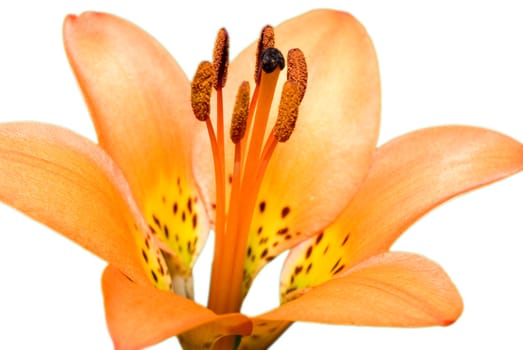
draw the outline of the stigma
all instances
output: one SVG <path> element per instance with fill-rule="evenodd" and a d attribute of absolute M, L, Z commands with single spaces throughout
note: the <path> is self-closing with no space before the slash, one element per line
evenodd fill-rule
<path fill-rule="evenodd" d="M 239 86 L 233 87 L 237 92 L 233 111 L 224 111 L 223 91 L 226 87 L 229 63 L 229 35 L 224 28 L 220 29 L 216 38 L 212 62 L 206 61 L 200 63 L 191 84 L 191 103 L 195 117 L 205 123 L 208 133 L 213 157 L 216 192 L 216 198 L 213 207 L 215 211 L 214 229 L 215 235 L 215 247 L 208 306 L 217 313 L 238 312 L 246 292 L 245 287 L 244 264 L 247 254 L 248 233 L 251 221 L 256 208 L 256 202 L 265 171 L 276 148 L 290 139 L 298 121 L 299 106 L 305 94 L 307 83 L 307 68 L 304 55 L 300 49 L 292 49 L 287 54 L 287 62 L 282 52 L 277 48 L 274 30 L 271 26 L 265 26 L 261 32 L 254 57 L 255 63 L 253 90 L 248 76 Z M 280 75 L 286 69 L 286 78 L 279 97 L 275 97 Z M 225 115 L 229 116 L 230 124 L 229 137 L 225 138 Z M 269 123 L 275 118 L 270 118 L 271 110 L 279 111 L 273 125 Z M 225 149 L 233 149 L 234 157 L 225 157 Z M 271 108 L 274 100 L 279 100 L 277 109 Z M 217 103 L 211 103 L 214 94 Z M 216 110 L 211 112 L 211 106 L 216 106 Z"/>

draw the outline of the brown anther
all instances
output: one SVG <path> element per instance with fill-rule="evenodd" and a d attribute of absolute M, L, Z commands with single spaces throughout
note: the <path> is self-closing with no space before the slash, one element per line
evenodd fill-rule
<path fill-rule="evenodd" d="M 241 141 L 245 133 L 248 116 L 249 112 L 250 98 L 250 86 L 247 81 L 243 81 L 238 90 L 232 117 L 230 132 L 230 137 L 233 143 L 236 144 Z"/>
<path fill-rule="evenodd" d="M 220 89 L 224 87 L 226 82 L 229 60 L 229 37 L 227 32 L 225 28 L 221 28 L 218 33 L 216 38 L 215 45 L 213 53 L 213 65 L 215 73 L 214 72 L 215 79 L 213 85 L 216 90 Z"/>
<path fill-rule="evenodd" d="M 191 84 L 191 105 L 195 116 L 198 120 L 203 121 L 207 120 L 210 115 L 210 103 L 214 77 L 213 65 L 209 61 L 204 61 L 199 64 L 193 80 Z"/>
<path fill-rule="evenodd" d="M 261 73 L 261 57 L 266 48 L 274 47 L 275 43 L 274 30 L 272 26 L 268 25 L 262 29 L 258 43 L 256 55 L 256 61 L 254 77 L 256 84 L 258 84 L 260 79 Z"/>
<path fill-rule="evenodd" d="M 287 57 L 288 64 L 287 75 L 287 80 L 292 81 L 297 83 L 300 90 L 300 103 L 303 98 L 306 90 L 307 85 L 308 75 L 307 66 L 304 54 L 299 48 L 295 48 L 290 50 L 289 51 Z"/>
<path fill-rule="evenodd" d="M 284 83 L 279 106 L 278 115 L 274 129 L 274 137 L 280 142 L 286 142 L 290 137 L 295 128 L 300 101 L 300 88 L 298 83 L 289 80 Z"/>

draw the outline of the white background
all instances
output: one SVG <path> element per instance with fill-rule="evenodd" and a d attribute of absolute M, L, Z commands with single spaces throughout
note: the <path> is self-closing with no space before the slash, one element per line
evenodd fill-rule
<path fill-rule="evenodd" d="M 383 94 L 382 129 L 380 143 L 413 129 L 439 124 L 472 124 L 495 129 L 523 141 L 523 67 L 523 12 L 516 1 L 435 1 L 431 2 L 381 1 L 308 1 L 292 2 L 266 0 L 233 5 L 226 1 L 181 3 L 150 1 L 141 3 L 128 1 L 35 1 L 1 2 L 0 7 L 0 121 L 37 120 L 62 125 L 94 139 L 94 132 L 62 47 L 61 26 L 64 15 L 90 9 L 111 12 L 130 19 L 157 37 L 170 51 L 190 77 L 200 60 L 209 59 L 217 29 L 226 25 L 231 37 L 232 56 L 256 38 L 263 24 L 275 24 L 312 8 L 331 7 L 349 11 L 363 22 L 375 43 L 381 67 Z M 523 261 L 521 254 L 523 174 L 502 182 L 452 201 L 422 219 L 399 240 L 394 249 L 421 253 L 439 262 L 448 272 L 460 290 L 465 301 L 465 312 L 455 324 L 447 328 L 401 329 L 327 326 L 312 324 L 295 324 L 272 349 L 306 348 L 351 349 L 457 349 L 474 348 L 523 349 L 522 325 L 523 288 L 520 284 Z M 105 327 L 99 280 L 104 263 L 89 253 L 6 206 L 0 206 L 0 349 L 48 348 L 59 349 L 110 349 L 112 345 Z M 279 259 L 261 275 L 247 301 L 245 312 L 253 315 L 276 305 L 277 299 Z M 210 258 L 208 252 L 198 264 L 196 272 L 198 299 L 204 301 Z M 173 350 L 178 346 L 175 340 L 157 346 Z"/>

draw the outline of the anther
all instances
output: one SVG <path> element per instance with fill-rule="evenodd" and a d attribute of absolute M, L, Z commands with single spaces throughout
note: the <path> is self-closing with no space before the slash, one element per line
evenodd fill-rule
<path fill-rule="evenodd" d="M 300 103 L 306 91 L 308 76 L 307 66 L 303 52 L 297 48 L 293 49 L 289 50 L 287 57 L 288 64 L 287 75 L 287 80 L 292 81 L 297 83 L 300 90 Z"/>
<path fill-rule="evenodd" d="M 213 53 L 213 59 L 214 75 L 215 79 L 213 85 L 216 90 L 223 88 L 225 85 L 227 77 L 229 54 L 229 37 L 227 32 L 225 28 L 221 28 L 218 32 Z"/>
<path fill-rule="evenodd" d="M 258 43 L 256 55 L 256 61 L 254 79 L 257 85 L 260 79 L 261 73 L 261 58 L 263 53 L 265 49 L 274 47 L 275 41 L 274 30 L 272 26 L 268 25 L 262 29 Z"/>
<path fill-rule="evenodd" d="M 295 128 L 300 101 L 300 89 L 297 83 L 290 81 L 286 81 L 283 86 L 276 123 L 274 127 L 274 137 L 280 142 L 286 142 L 290 137 Z"/>
<path fill-rule="evenodd" d="M 250 86 L 248 82 L 244 81 L 239 87 L 232 116 L 231 126 L 230 131 L 230 136 L 233 143 L 236 144 L 241 141 L 244 135 L 246 130 L 247 120 L 249 112 L 250 96 Z"/>
<path fill-rule="evenodd" d="M 213 65 L 209 61 L 200 62 L 191 85 L 191 104 L 194 114 L 198 120 L 203 121 L 207 120 L 210 115 L 210 102 L 214 77 Z"/>
<path fill-rule="evenodd" d="M 278 49 L 274 48 L 268 48 L 263 51 L 261 58 L 261 67 L 265 73 L 272 73 L 278 66 L 282 70 L 285 66 L 285 60 L 282 54 Z"/>

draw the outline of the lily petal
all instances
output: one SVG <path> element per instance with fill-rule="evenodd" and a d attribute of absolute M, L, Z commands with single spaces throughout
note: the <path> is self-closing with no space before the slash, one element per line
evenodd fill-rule
<path fill-rule="evenodd" d="M 299 321 L 372 326 L 385 326 L 414 327 L 451 324 L 459 317 L 463 308 L 461 297 L 446 273 L 435 263 L 421 256 L 406 253 L 388 252 L 364 261 L 334 278 L 318 286 L 302 291 L 297 299 L 288 302 L 273 310 L 258 317 L 260 319 L 279 321 Z"/>
<path fill-rule="evenodd" d="M 152 345 L 168 338 L 190 330 L 197 331 L 199 326 L 205 330 L 206 340 L 199 345 L 208 343 L 210 348 L 218 338 L 227 335 L 249 335 L 252 329 L 251 322 L 247 317 L 240 314 L 234 314 L 216 315 L 208 309 L 176 294 L 156 289 L 149 286 L 141 286 L 133 282 L 112 266 L 108 266 L 104 272 L 102 279 L 106 317 L 110 333 L 116 349 L 137 349 Z"/>
<path fill-rule="evenodd" d="M 288 142 L 278 145 L 270 162 L 261 187 L 250 231 L 249 245 L 251 253 L 246 262 L 246 286 L 263 265 L 284 250 L 323 228 L 339 214 L 366 175 L 378 136 L 380 106 L 380 84 L 377 60 L 371 40 L 362 25 L 347 13 L 327 10 L 310 11 L 275 27 L 276 45 L 284 54 L 290 49 L 297 47 L 304 52 L 307 61 L 309 79 L 296 128 Z M 228 88 L 224 90 L 224 106 L 226 112 L 231 111 L 235 93 L 242 80 L 252 79 L 255 60 L 255 43 L 239 55 L 229 66 Z M 277 112 L 277 101 L 272 107 L 269 125 L 273 125 Z M 282 72 L 277 91 L 281 91 L 285 72 Z M 213 178 L 202 181 L 209 187 L 213 187 Z M 232 149 L 228 148 L 228 153 L 231 160 Z M 204 170 L 197 173 L 203 176 Z"/>
<path fill-rule="evenodd" d="M 101 146 L 105 149 L 122 169 L 153 232 L 173 250 L 183 261 L 184 266 L 177 266 L 187 277 L 194 262 L 206 239 L 209 228 L 208 221 L 197 187 L 193 180 L 191 160 L 194 136 L 198 126 L 190 108 L 189 83 L 183 72 L 164 48 L 149 35 L 134 25 L 120 18 L 107 14 L 89 12 L 78 16 L 67 16 L 64 25 L 64 41 L 69 60 L 80 85 L 93 119 Z"/>
<path fill-rule="evenodd" d="M 288 328 L 293 323 L 288 321 L 277 321 L 254 318 L 252 319 L 253 325 L 253 330 L 251 336 L 242 337 L 239 348 L 239 350 L 247 350 L 268 349 Z"/>
<path fill-rule="evenodd" d="M 317 237 L 293 249 L 286 262 L 282 274 L 282 298 L 288 292 L 310 287 L 323 282 L 341 271 L 374 255 L 387 251 L 400 234 L 422 216 L 443 202 L 460 194 L 508 176 L 523 169 L 523 145 L 515 140 L 496 132 L 480 128 L 461 126 L 447 126 L 419 130 L 400 137 L 379 148 L 368 177 L 354 198 L 336 221 Z"/>
<path fill-rule="evenodd" d="M 147 278 L 139 257 L 139 246 L 150 257 L 151 263 L 164 265 L 163 258 L 156 253 L 157 248 L 153 239 L 148 238 L 147 227 L 136 206 L 124 177 L 116 166 L 103 150 L 89 140 L 62 128 L 43 124 L 31 123 L 0 124 L 0 200 L 52 228 L 120 269 L 134 281 L 148 284 L 151 277 Z M 162 275 L 158 273 L 156 284 L 161 283 Z M 150 246 L 145 247 L 147 238 Z"/>

